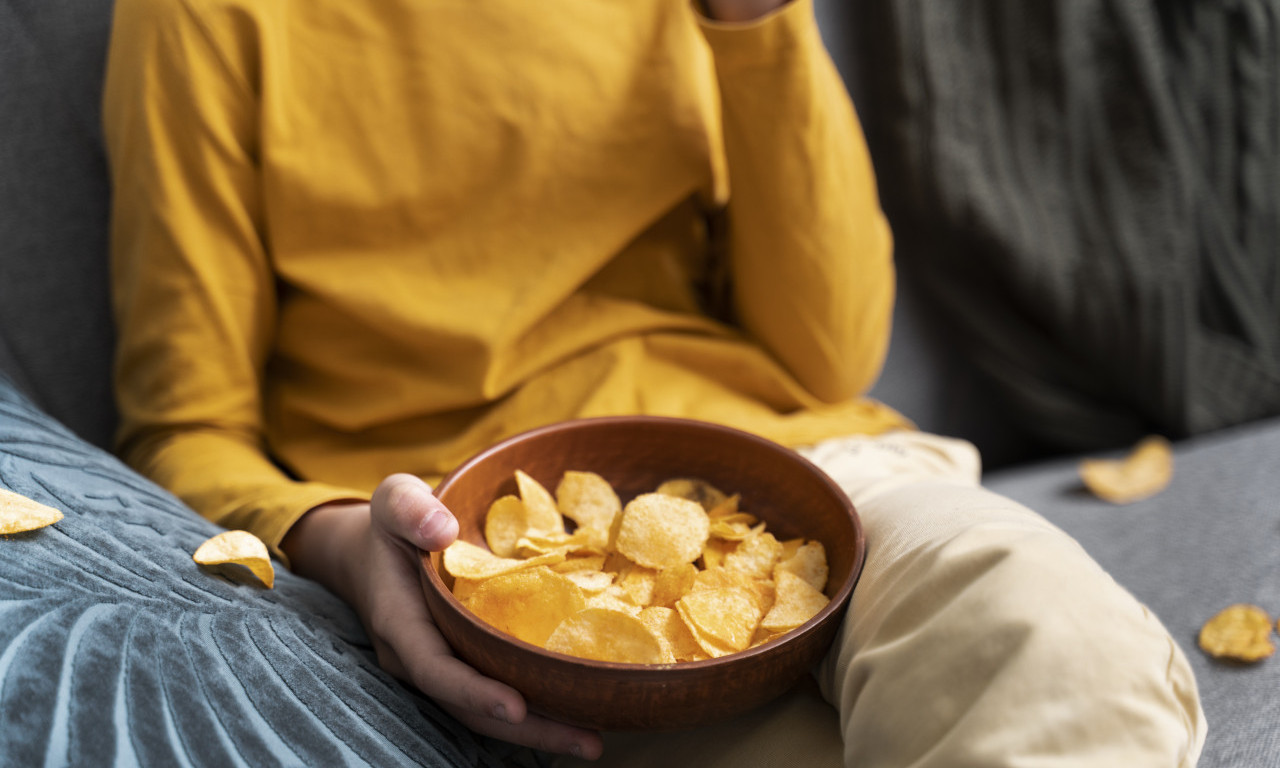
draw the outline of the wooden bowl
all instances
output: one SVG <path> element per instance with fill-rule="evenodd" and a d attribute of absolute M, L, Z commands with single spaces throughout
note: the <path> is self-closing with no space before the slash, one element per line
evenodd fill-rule
<path fill-rule="evenodd" d="M 514 436 L 471 458 L 444 479 L 435 492 L 459 519 L 461 539 L 484 546 L 483 525 L 489 504 L 501 495 L 517 493 L 513 473 L 520 468 L 552 491 L 565 470 L 594 471 L 613 484 L 623 502 L 673 477 L 698 477 L 742 498 L 743 509 L 757 515 L 779 539 L 802 537 L 820 540 L 827 551 L 830 574 L 826 590 L 831 602 L 806 624 L 777 640 L 727 657 L 665 665 L 637 665 L 594 661 L 548 651 L 496 630 L 463 607 L 446 586 L 438 553 L 423 553 L 421 573 L 425 596 L 438 626 L 457 654 L 485 675 L 507 683 L 524 695 L 530 709 L 567 723 L 600 730 L 658 730 L 688 728 L 731 717 L 763 704 L 784 692 L 822 658 L 835 636 L 865 559 L 865 540 L 858 517 L 846 495 L 822 472 L 794 451 L 742 431 L 693 420 L 652 417 L 608 417 L 562 422 Z"/>

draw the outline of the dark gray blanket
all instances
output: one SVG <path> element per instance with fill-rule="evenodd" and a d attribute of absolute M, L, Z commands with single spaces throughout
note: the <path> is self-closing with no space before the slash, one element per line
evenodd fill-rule
<path fill-rule="evenodd" d="M 1126 444 L 1151 431 L 1179 438 L 1280 413 L 1280 35 L 1276 0 L 1056 0 L 1035 3 L 908 0 L 874 0 L 855 4 L 855 89 L 877 166 L 884 203 L 897 233 L 903 279 L 916 283 L 981 372 L 997 384 L 1012 420 L 1055 449 L 1090 449 Z"/>
<path fill-rule="evenodd" d="M 0 538 L 0 764 L 7 766 L 68 765 L 231 766 L 314 765 L 534 766 L 540 763 L 530 752 L 476 737 L 426 699 L 417 696 L 379 670 L 363 632 L 349 608 L 319 586 L 278 567 L 274 590 L 230 580 L 196 566 L 190 555 L 200 543 L 220 530 L 103 452 L 81 441 L 18 395 L 0 377 L 0 486 L 63 510 L 67 517 L 49 528 Z"/>

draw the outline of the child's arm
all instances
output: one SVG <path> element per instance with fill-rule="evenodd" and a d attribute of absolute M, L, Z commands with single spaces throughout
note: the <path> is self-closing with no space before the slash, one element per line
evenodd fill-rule
<path fill-rule="evenodd" d="M 877 375 L 887 347 L 894 288 L 890 233 L 879 206 L 872 166 L 850 98 L 821 41 L 810 0 L 795 0 L 765 18 L 750 24 L 703 23 L 713 51 L 720 84 L 729 181 L 728 218 L 734 305 L 738 322 L 793 373 L 812 394 L 830 402 L 845 399 L 866 390 Z"/>

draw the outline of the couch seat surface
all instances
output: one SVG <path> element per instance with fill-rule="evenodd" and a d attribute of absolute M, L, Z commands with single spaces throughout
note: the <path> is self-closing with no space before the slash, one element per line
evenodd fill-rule
<path fill-rule="evenodd" d="M 1275 615 L 1280 614 L 1280 419 L 1272 419 L 1183 441 L 1176 445 L 1175 476 L 1169 488 L 1153 498 L 1120 507 L 1094 498 L 1083 488 L 1076 473 L 1077 457 L 1055 459 L 1030 466 L 1000 470 L 985 478 L 987 486 L 1035 509 L 1076 538 L 1116 579 L 1158 615 L 1187 655 L 1197 675 L 1209 729 L 1200 767 L 1260 768 L 1280 765 L 1280 658 L 1249 666 L 1211 660 L 1196 644 L 1200 626 L 1222 608 L 1237 602 L 1255 603 Z"/>

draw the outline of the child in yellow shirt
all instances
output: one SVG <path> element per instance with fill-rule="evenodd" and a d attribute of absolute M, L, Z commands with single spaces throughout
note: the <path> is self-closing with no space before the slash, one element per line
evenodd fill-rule
<path fill-rule="evenodd" d="M 120 341 L 117 373 L 122 456 L 219 524 L 254 531 L 299 573 L 324 583 L 360 613 L 383 665 L 478 731 L 557 752 L 597 757 L 601 736 L 528 714 L 518 693 L 465 667 L 438 637 L 419 592 L 411 548 L 440 549 L 456 536 L 456 524 L 428 484 L 495 440 L 544 423 L 582 416 L 642 413 L 700 418 L 740 427 L 806 451 L 853 494 L 874 543 L 845 635 L 822 676 L 849 762 L 907 765 L 918 744 L 937 744 L 939 765 L 993 753 L 1038 754 L 1052 725 L 1032 723 L 1056 692 L 1083 695 L 1072 680 L 1040 685 L 1062 655 L 1103 663 L 1027 611 L 1053 593 L 1060 609 L 1132 631 L 1132 654 L 1112 663 L 1173 677 L 1159 692 L 1081 708 L 1105 746 L 1121 728 L 1142 734 L 1141 750 L 1172 750 L 1203 738 L 1190 672 L 1161 627 L 1046 522 L 976 487 L 977 460 L 968 446 L 913 433 L 906 418 L 860 395 L 871 386 L 887 346 L 893 291 L 891 244 L 853 108 L 819 38 L 810 0 L 708 0 L 701 13 L 683 0 L 529 2 L 118 0 L 105 99 L 105 126 L 114 182 L 113 282 Z M 1020 586 L 1048 562 L 1072 587 Z M 1031 681 L 979 707 L 996 677 Z M 1037 629 L 1010 645 L 991 644 L 1021 622 Z M 1127 735 L 1115 755 L 1146 756 Z M 889 673 L 920 678 L 889 693 Z M 987 665 L 965 660 L 999 646 Z M 966 600 L 983 606 L 957 624 Z"/>

